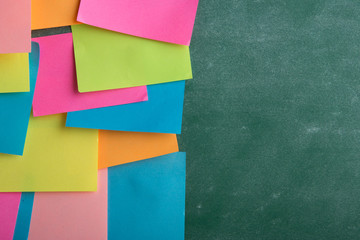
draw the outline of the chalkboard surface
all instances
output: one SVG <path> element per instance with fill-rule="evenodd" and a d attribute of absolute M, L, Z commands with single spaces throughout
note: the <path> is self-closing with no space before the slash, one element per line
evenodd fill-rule
<path fill-rule="evenodd" d="M 183 129 L 183 134 L 179 137 L 181 150 L 187 153 L 186 240 L 287 239 L 360 239 L 360 2 L 353 0 L 202 0 L 199 6 L 191 47 L 194 80 L 188 81 L 186 87 Z"/>
<path fill-rule="evenodd" d="M 183 134 L 178 136 L 181 151 L 187 151 L 186 214 L 186 240 L 236 240 L 259 239 L 263 240 L 320 239 L 360 239 L 360 2 L 355 0 L 200 0 L 191 47 L 191 52 L 194 80 L 187 81 L 186 86 L 183 127 Z M 33 31 L 33 37 L 69 31 L 69 27 L 51 30 Z"/>

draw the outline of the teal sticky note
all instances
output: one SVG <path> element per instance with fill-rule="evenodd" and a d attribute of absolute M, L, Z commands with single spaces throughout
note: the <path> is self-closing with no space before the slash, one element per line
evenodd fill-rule
<path fill-rule="evenodd" d="M 185 81 L 179 81 L 177 82 L 165 83 L 161 84 L 151 85 L 147 87 L 148 91 L 148 101 L 130 104 L 73 112 L 68 113 L 67 117 L 66 126 L 71 127 L 88 128 L 108 130 L 143 132 L 174 133 L 180 134 L 181 130 L 183 107 L 184 97 Z"/>
<path fill-rule="evenodd" d="M 178 152 L 154 158 L 108 168 L 108 240 L 116 240 L 120 238 L 124 240 L 157 240 L 161 239 L 184 240 L 185 206 L 185 187 L 186 165 L 186 154 L 182 152 Z"/>
<path fill-rule="evenodd" d="M 18 213 L 16 223 L 13 239 L 14 240 L 23 240 L 28 238 L 32 213 L 34 197 L 34 193 L 32 192 L 25 192 L 21 194 L 21 199 Z"/>
<path fill-rule="evenodd" d="M 33 96 L 39 64 L 39 44 L 32 42 L 32 50 L 29 54 L 30 82 L 30 92 L 10 93 L 0 93 L 0 100 L 0 153 L 4 153 L 18 155 L 22 155 L 23 153 L 28 125 L 31 109 Z"/>

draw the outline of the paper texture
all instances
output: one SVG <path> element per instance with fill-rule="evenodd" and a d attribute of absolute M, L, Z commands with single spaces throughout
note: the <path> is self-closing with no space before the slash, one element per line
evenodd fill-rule
<path fill-rule="evenodd" d="M 16 93 L 4 93 L 0 94 L 0 137 L 0 153 L 4 153 L 18 155 L 22 155 L 23 153 L 27 131 L 33 96 L 38 69 L 39 59 L 39 47 L 37 43 L 32 43 L 32 52 L 26 56 L 30 62 L 30 77 L 31 87 L 30 92 Z M 17 70 L 21 72 L 21 69 Z"/>
<path fill-rule="evenodd" d="M 78 16 L 78 21 L 91 25 L 115 31 L 150 39 L 178 44 L 189 45 L 193 29 L 198 2 L 198 0 L 154 0 L 150 1 L 144 0 L 91 0 L 82 0 L 80 6 Z"/>
<path fill-rule="evenodd" d="M 98 161 L 99 169 L 127 163 L 142 160 L 159 156 L 179 151 L 176 136 L 175 134 L 151 133 L 128 132 L 118 131 L 111 131 L 99 130 L 99 157 Z"/>
<path fill-rule="evenodd" d="M 29 240 L 43 240 L 54 239 L 55 235 L 57 240 L 78 239 L 76 240 L 100 239 L 107 239 L 107 211 L 108 189 L 107 169 L 101 169 L 98 174 L 98 183 L 99 187 L 97 192 L 78 193 L 35 193 L 34 205 L 29 234 Z"/>
<path fill-rule="evenodd" d="M 76 20 L 80 0 L 31 0 L 31 29 L 38 29 L 58 27 L 77 24 L 79 23 Z"/>
<path fill-rule="evenodd" d="M 29 57 L 28 53 L 11 53 L 9 54 L 0 54 L 0 93 L 13 92 L 28 92 L 30 88 L 29 75 Z"/>
<path fill-rule="evenodd" d="M 148 86 L 148 92 L 149 100 L 145 102 L 102 108 L 80 111 L 68 113 L 67 117 L 66 126 L 71 127 L 90 128 L 108 130 L 143 132 L 173 133 L 180 134 L 181 130 L 185 81 L 178 81 L 180 82 L 167 83 Z"/>
<path fill-rule="evenodd" d="M 127 239 L 132 239 L 136 240 L 145 239 L 156 240 L 161 239 L 184 240 L 185 208 L 185 153 L 179 152 L 159 157 L 117 166 L 109 168 L 108 211 L 108 240 Z"/>
<path fill-rule="evenodd" d="M 0 193 L 0 239 L 3 240 L 12 240 L 13 238 L 14 231 L 16 222 L 16 218 L 18 213 L 19 206 L 21 195 L 21 193 Z"/>
<path fill-rule="evenodd" d="M 70 128 L 65 128 L 65 114 L 54 115 L 39 117 L 30 117 L 27 137 L 23 156 L 16 156 L 0 154 L 0 192 L 18 192 L 63 191 L 96 191 L 97 187 L 97 159 L 98 131 L 94 130 Z"/>
<path fill-rule="evenodd" d="M 73 34 L 78 88 L 80 92 L 86 92 L 138 86 L 191 79 L 192 75 L 189 50 L 188 46 L 184 46 L 155 41 L 136 37 L 106 30 L 86 25 L 76 25 L 72 27 Z"/>
<path fill-rule="evenodd" d="M 7 53 L 23 53 L 31 51 L 31 16 L 30 18 L 31 10 L 31 5 L 30 0 L 1 0 L 0 3 L 0 54 Z"/>
<path fill-rule="evenodd" d="M 145 86 L 88 93 L 79 93 L 77 89 L 72 34 L 68 33 L 37 38 L 33 39 L 40 44 L 41 51 L 40 54 L 40 66 L 34 95 L 33 108 L 33 112 L 34 116 L 39 116 L 88 109 L 117 105 L 132 103 L 147 100 L 147 91 Z"/>

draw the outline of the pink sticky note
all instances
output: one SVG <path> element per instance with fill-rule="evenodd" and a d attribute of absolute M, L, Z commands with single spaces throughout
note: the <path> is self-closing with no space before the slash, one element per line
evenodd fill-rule
<path fill-rule="evenodd" d="M 12 240 L 16 223 L 17 216 L 21 197 L 21 193 L 0 193 L 0 239 L 3 240 Z"/>
<path fill-rule="evenodd" d="M 58 239 L 56 240 L 75 239 L 107 239 L 107 183 L 107 169 L 101 169 L 98 174 L 98 192 L 68 193 L 35 193 L 33 209 L 28 239 L 39 240 Z"/>
<path fill-rule="evenodd" d="M 82 0 L 80 4 L 77 20 L 84 23 L 98 27 L 127 34 L 150 39 L 184 45 L 189 45 L 192 33 L 198 4 L 198 0 L 120 0 Z"/>
<path fill-rule="evenodd" d="M 30 18 L 31 10 L 31 0 L 1 0 L 0 3 L 0 54 L 5 53 L 14 53 L 31 52 L 31 16 Z"/>
<path fill-rule="evenodd" d="M 82 93 L 78 93 L 74 56 L 72 33 L 63 34 L 43 37 L 32 39 L 40 44 L 40 61 L 37 80 L 34 94 L 33 107 L 33 112 L 34 116 L 39 116 L 60 113 L 83 110 L 111 106 L 125 104 L 149 100 L 148 99 L 146 86 L 95 92 Z"/>

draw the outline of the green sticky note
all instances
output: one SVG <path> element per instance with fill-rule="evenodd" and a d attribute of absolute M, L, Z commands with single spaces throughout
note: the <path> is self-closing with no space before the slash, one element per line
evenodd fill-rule
<path fill-rule="evenodd" d="M 0 93 L 13 92 L 30 92 L 29 71 L 29 57 L 28 53 L 11 53 L 9 54 L 0 54 Z"/>
<path fill-rule="evenodd" d="M 146 39 L 102 29 L 86 25 L 74 25 L 72 28 L 74 43 L 78 88 L 79 92 L 87 92 L 130 87 L 155 84 L 183 80 L 192 79 L 192 74 L 189 47 Z"/>

